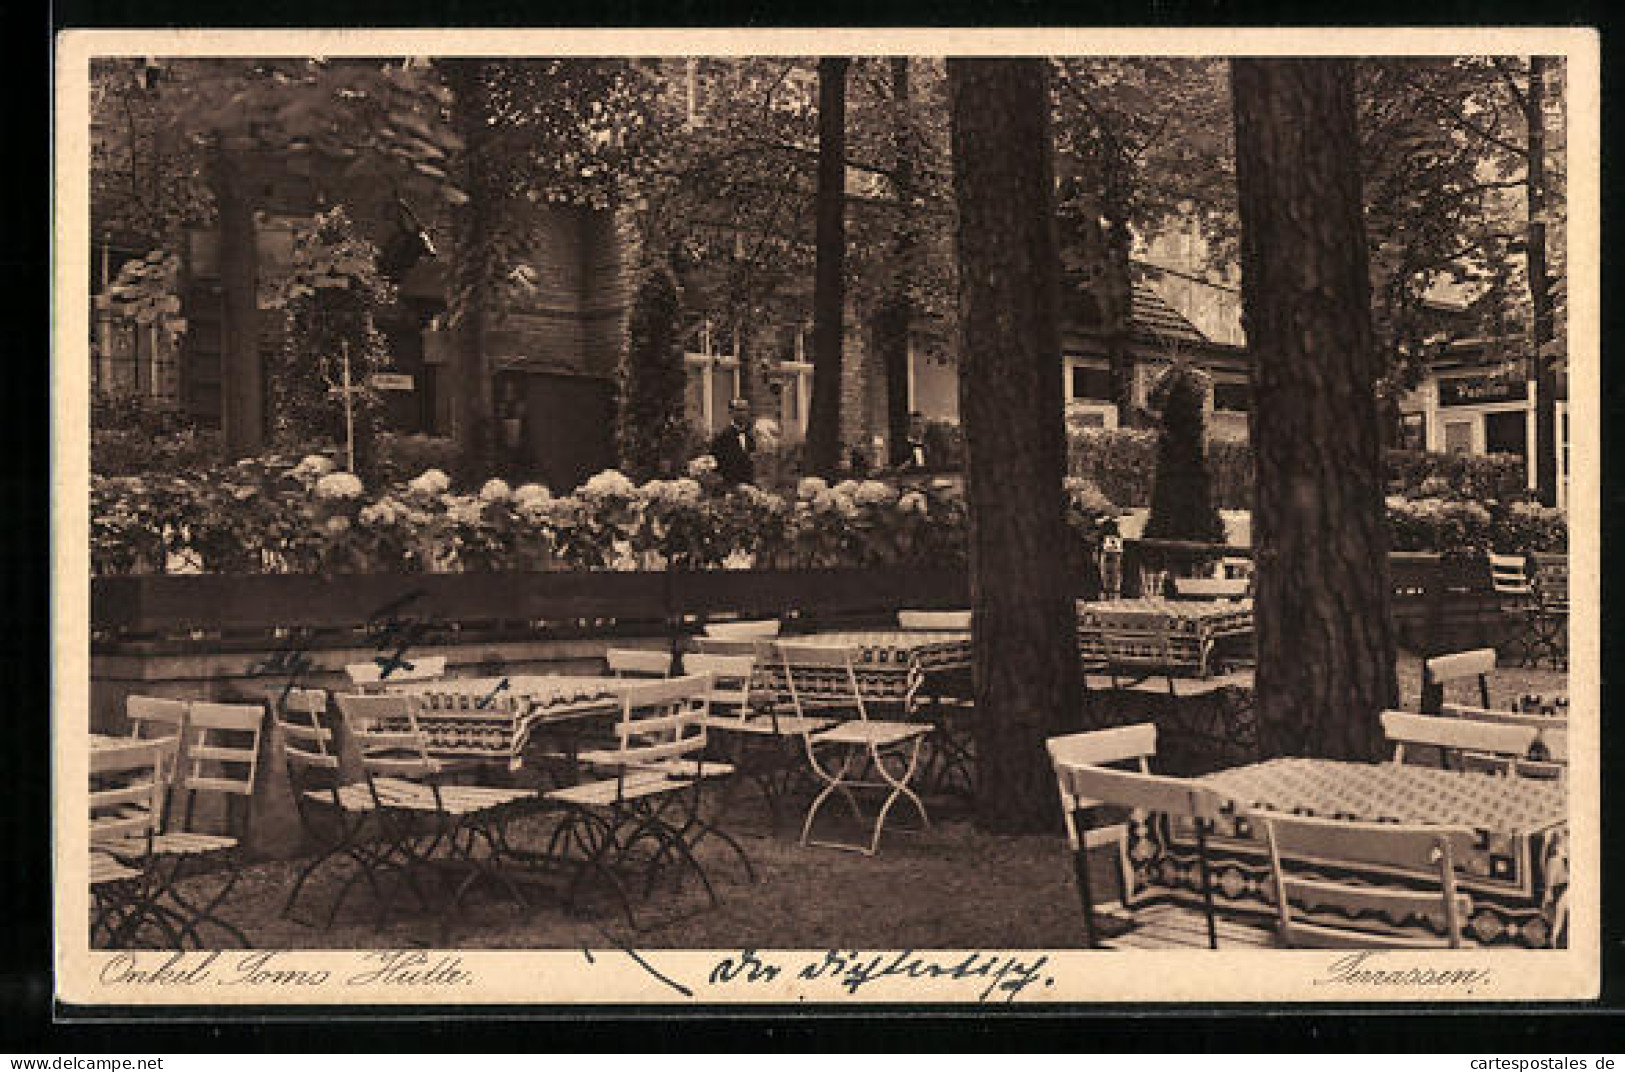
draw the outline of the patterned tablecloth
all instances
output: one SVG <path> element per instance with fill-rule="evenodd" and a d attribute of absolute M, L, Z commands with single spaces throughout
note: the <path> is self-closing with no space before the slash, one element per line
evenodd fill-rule
<path fill-rule="evenodd" d="M 500 678 L 473 678 L 404 683 L 387 687 L 390 692 L 419 696 L 418 722 L 434 754 L 470 758 L 506 759 L 517 768 L 533 733 L 548 724 L 612 713 L 627 681 L 617 678 L 556 675 L 518 675 Z"/>
<path fill-rule="evenodd" d="M 1215 651 L 1222 646 L 1221 655 L 1246 656 L 1245 643 L 1253 633 L 1253 601 L 1178 601 L 1161 598 L 1143 598 L 1111 601 L 1079 601 L 1077 608 L 1081 654 L 1117 666 L 1205 676 L 1215 671 Z"/>
<path fill-rule="evenodd" d="M 919 689 L 929 674 L 970 667 L 972 658 L 971 633 L 967 631 L 880 630 L 874 631 L 835 631 L 780 638 L 788 643 L 850 648 L 853 654 L 854 673 L 865 703 L 901 704 L 905 710 L 911 709 Z M 760 675 L 752 687 L 774 697 L 789 701 L 781 667 L 759 665 Z"/>
<path fill-rule="evenodd" d="M 1288 757 L 1215 773 L 1200 781 L 1242 806 L 1335 818 L 1464 826 L 1474 832 L 1472 846 L 1456 858 L 1459 888 L 1472 898 L 1472 914 L 1463 929 L 1467 938 L 1486 946 L 1547 947 L 1566 944 L 1568 869 L 1567 799 L 1560 783 L 1390 764 L 1374 765 Z M 1188 821 L 1138 813 L 1130 819 L 1123 854 L 1126 901 L 1200 897 L 1200 874 L 1194 830 Z M 1221 816 L 1207 842 L 1216 903 L 1229 908 L 1274 913 L 1269 861 L 1262 834 L 1243 814 Z M 1336 877 L 1366 877 L 1391 884 L 1405 877 L 1340 871 Z"/>

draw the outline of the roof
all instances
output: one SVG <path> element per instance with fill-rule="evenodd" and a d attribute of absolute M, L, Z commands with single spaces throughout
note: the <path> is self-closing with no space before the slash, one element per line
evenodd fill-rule
<path fill-rule="evenodd" d="M 1147 284 L 1135 283 L 1132 290 L 1132 319 L 1131 336 L 1138 341 L 1166 345 L 1170 343 L 1206 344 L 1211 341 L 1184 316 L 1175 309 Z"/>

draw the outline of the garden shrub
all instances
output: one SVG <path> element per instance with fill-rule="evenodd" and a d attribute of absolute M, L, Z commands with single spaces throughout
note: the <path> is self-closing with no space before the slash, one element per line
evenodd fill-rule
<path fill-rule="evenodd" d="M 379 432 L 376 441 L 376 480 L 385 483 L 405 480 L 431 469 L 452 472 L 458 460 L 457 444 L 450 437 L 390 432 Z"/>
<path fill-rule="evenodd" d="M 1509 501 L 1529 497 L 1525 467 L 1521 457 L 1507 454 L 1477 455 L 1393 449 L 1385 452 L 1389 493 L 1413 499 L 1436 495 L 1446 492 L 1456 498 L 1484 501 Z"/>
<path fill-rule="evenodd" d="M 1150 515 L 1144 533 L 1145 537 L 1216 543 L 1225 542 L 1225 528 L 1214 504 L 1206 460 L 1202 386 L 1193 370 L 1176 365 L 1157 383 L 1152 402 L 1159 408 L 1161 421 Z"/>
<path fill-rule="evenodd" d="M 622 465 L 634 476 L 642 479 L 661 474 L 670 475 L 683 456 L 687 429 L 684 411 L 686 375 L 680 337 L 680 308 L 676 284 L 669 272 L 658 265 L 646 271 L 634 296 L 627 324 L 625 345 L 618 368 L 616 442 Z"/>

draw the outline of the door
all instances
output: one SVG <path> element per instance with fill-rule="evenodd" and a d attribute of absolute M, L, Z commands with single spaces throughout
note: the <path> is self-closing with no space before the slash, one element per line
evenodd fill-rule
<path fill-rule="evenodd" d="M 614 386 L 611 381 L 587 376 L 529 374 L 522 419 L 531 467 L 554 494 L 567 494 L 593 475 L 616 464 L 613 436 L 615 419 Z"/>

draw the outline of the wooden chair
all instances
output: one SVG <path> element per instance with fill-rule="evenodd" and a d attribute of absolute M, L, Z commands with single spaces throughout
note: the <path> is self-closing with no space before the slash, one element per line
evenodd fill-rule
<path fill-rule="evenodd" d="M 1109 761 L 1145 761 L 1144 746 L 1149 737 L 1141 727 L 1125 727 L 1090 742 L 1063 744 L 1061 752 L 1073 758 L 1058 759 L 1056 749 L 1050 749 L 1061 796 L 1075 815 L 1068 828 L 1074 849 L 1075 870 L 1084 907 L 1086 938 L 1091 948 L 1098 946 L 1094 899 L 1089 889 L 1085 856 L 1092 844 L 1087 833 L 1080 839 L 1075 834 L 1086 811 L 1103 806 L 1139 810 L 1192 820 L 1196 833 L 1208 948 L 1218 949 L 1218 932 L 1207 852 L 1207 834 L 1225 802 L 1218 794 L 1196 782 L 1137 771 L 1121 771 L 1086 761 L 1089 756 Z"/>
<path fill-rule="evenodd" d="M 89 756 L 90 884 L 92 908 L 90 945 L 97 948 L 122 948 L 138 942 L 140 934 L 149 924 L 158 927 L 164 948 L 179 948 L 181 919 L 156 902 L 160 888 L 153 883 L 153 843 L 160 830 L 165 786 L 161 771 L 166 749 L 161 741 L 132 741 L 93 747 Z"/>
<path fill-rule="evenodd" d="M 223 932 L 245 949 L 252 945 L 241 930 L 217 914 L 240 878 L 243 862 L 241 850 L 247 836 L 257 777 L 260 746 L 265 714 L 264 705 L 194 702 L 189 705 L 183 748 L 184 757 L 177 787 L 184 797 L 184 813 L 179 830 L 167 830 L 153 839 L 154 873 L 160 899 L 184 921 L 179 935 L 202 946 L 201 929 L 207 925 Z M 195 903 L 180 891 L 181 880 L 206 868 L 222 878 L 215 894 Z M 219 806 L 221 832 L 196 830 L 199 793 L 213 800 Z"/>
<path fill-rule="evenodd" d="M 645 649 L 610 648 L 605 651 L 606 666 L 611 675 L 618 678 L 665 678 L 671 676 L 672 658 L 669 652 Z"/>
<path fill-rule="evenodd" d="M 575 865 L 565 902 L 574 908 L 588 878 L 600 878 L 616 894 L 631 926 L 639 927 L 619 871 L 637 860 L 641 845 L 650 846 L 645 859 L 644 898 L 652 891 L 662 869 L 673 864 L 699 878 L 713 907 L 718 903 L 712 883 L 692 850 L 704 837 L 717 837 L 743 861 L 748 877 L 755 879 L 748 857 L 734 839 L 704 817 L 702 793 L 709 779 L 733 774 L 731 766 L 705 760 L 707 718 L 713 681 L 706 673 L 632 686 L 624 691 L 614 747 L 582 754 L 581 761 L 600 775 L 571 787 L 548 791 L 545 799 L 563 813 L 544 858 Z"/>
<path fill-rule="evenodd" d="M 375 838 L 376 801 L 366 780 L 344 778 L 335 727 L 329 716 L 328 694 L 323 690 L 294 688 L 272 698 L 272 710 L 280 736 L 281 748 L 301 826 L 317 851 L 297 876 L 280 913 L 289 918 L 304 884 L 326 863 L 348 858 L 357 867 L 332 901 L 326 924 L 330 928 L 353 887 L 363 878 L 371 888 L 380 918 L 385 902 L 378 884 L 378 872 L 399 867 L 386 850 L 388 846 Z"/>
<path fill-rule="evenodd" d="M 1335 820 L 1257 811 L 1251 817 L 1264 828 L 1274 879 L 1280 938 L 1285 945 L 1297 948 L 1374 948 L 1461 947 L 1463 922 L 1471 917 L 1471 899 L 1456 889 L 1453 842 L 1469 847 L 1475 834 L 1465 828 Z M 1320 874 L 1294 874 L 1292 868 L 1308 864 L 1429 876 L 1438 882 L 1434 890 L 1329 879 Z M 1431 935 L 1396 933 L 1380 929 L 1375 923 L 1383 918 L 1396 925 L 1421 918 Z M 1336 913 L 1312 921 L 1299 917 L 1319 907 Z"/>
<path fill-rule="evenodd" d="M 1142 723 L 1105 730 L 1088 731 L 1047 739 L 1046 747 L 1056 772 L 1063 819 L 1069 849 L 1073 855 L 1074 873 L 1083 908 L 1089 944 L 1094 945 L 1094 899 L 1091 892 L 1087 866 L 1088 851 L 1119 843 L 1125 830 L 1121 824 L 1105 827 L 1085 827 L 1080 837 L 1080 819 L 1100 808 L 1101 802 L 1075 797 L 1060 772 L 1061 767 L 1069 765 L 1105 766 L 1132 762 L 1140 773 L 1150 773 L 1149 758 L 1155 755 L 1157 730 L 1154 723 Z"/>
<path fill-rule="evenodd" d="M 707 623 L 702 630 L 707 637 L 738 639 L 770 639 L 779 637 L 782 625 L 778 619 L 771 620 L 745 620 Z"/>
<path fill-rule="evenodd" d="M 708 674 L 713 680 L 706 726 L 724 757 L 734 767 L 739 777 L 754 784 L 768 807 L 770 826 L 778 828 L 782 802 L 793 795 L 806 774 L 802 739 L 805 734 L 829 728 L 836 720 L 826 717 L 807 718 L 790 714 L 755 687 L 759 673 L 758 648 L 772 657 L 772 641 L 701 639 L 695 643 L 705 649 L 684 654 L 683 667 L 685 674 Z M 745 654 L 717 654 L 717 647 Z"/>
<path fill-rule="evenodd" d="M 1497 598 L 1500 614 L 1509 627 L 1504 639 L 1498 646 L 1508 660 L 1519 665 L 1529 665 L 1535 656 L 1538 632 L 1536 617 L 1537 599 L 1527 569 L 1526 558 L 1521 555 L 1502 555 L 1491 553 L 1487 555 L 1492 589 Z"/>
<path fill-rule="evenodd" d="M 1420 707 L 1421 713 L 1437 715 L 1442 709 L 1446 688 L 1450 683 L 1476 679 L 1480 706 L 1487 707 L 1491 706 L 1488 678 L 1496 667 L 1496 652 L 1491 647 L 1424 659 L 1423 668 Z"/>
<path fill-rule="evenodd" d="M 523 907 L 526 903 L 523 895 L 502 867 L 510 853 L 503 827 L 516 809 L 539 798 L 536 790 L 450 784 L 456 771 L 430 754 L 426 738 L 417 721 L 418 696 L 396 692 L 386 695 L 339 695 L 335 697 L 345 726 L 356 746 L 386 841 L 385 857 L 398 863 L 407 885 L 424 905 L 428 902 L 416 880 L 421 876 L 435 879 L 440 888 L 452 887 L 440 910 L 441 939 L 448 939 L 464 897 L 481 880 L 504 890 Z"/>
<path fill-rule="evenodd" d="M 1568 556 L 1562 553 L 1538 553 L 1533 555 L 1532 586 L 1535 597 L 1535 607 L 1532 615 L 1534 628 L 1531 651 L 1531 663 L 1538 665 L 1542 659 L 1550 659 L 1554 667 L 1566 669 L 1568 662 L 1569 577 Z"/>
<path fill-rule="evenodd" d="M 346 672 L 353 686 L 364 692 L 375 691 L 385 685 L 438 680 L 446 676 L 448 659 L 444 656 L 431 656 L 394 659 L 382 657 L 365 662 L 346 665 Z"/>
<path fill-rule="evenodd" d="M 899 799 L 907 799 L 916 809 L 926 830 L 931 825 L 924 804 L 910 784 L 919 768 L 922 742 L 932 729 L 928 724 L 870 720 L 852 663 L 852 650 L 838 646 L 780 641 L 777 649 L 792 704 L 798 717 L 809 720 L 850 716 L 828 728 L 802 734 L 809 767 L 824 786 L 808 808 L 800 843 L 876 854 L 888 814 Z M 867 821 L 853 793 L 854 789 L 887 791 L 867 844 L 811 840 L 811 833 L 819 812 L 832 795 L 839 794 L 861 824 Z"/>
<path fill-rule="evenodd" d="M 906 610 L 899 610 L 897 617 L 899 628 L 906 630 L 933 631 L 969 631 L 972 627 L 972 612 L 968 610 Z"/>
<path fill-rule="evenodd" d="M 1439 749 L 1443 766 L 1450 768 L 1452 756 L 1458 769 L 1465 763 L 1476 769 L 1489 769 L 1502 773 L 1510 772 L 1513 762 L 1527 756 L 1540 731 L 1533 727 L 1426 715 L 1390 710 L 1380 714 L 1385 736 L 1395 746 L 1391 762 L 1403 765 L 1410 749 L 1419 746 Z"/>
<path fill-rule="evenodd" d="M 163 791 L 160 825 L 166 820 L 169 811 L 189 706 L 189 701 L 137 695 L 130 695 L 126 701 L 126 716 L 132 738 L 160 742 L 159 776 Z"/>

